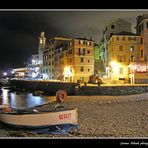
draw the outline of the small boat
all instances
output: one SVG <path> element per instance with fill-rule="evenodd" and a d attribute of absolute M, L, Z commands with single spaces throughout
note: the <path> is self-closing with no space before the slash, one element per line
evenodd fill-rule
<path fill-rule="evenodd" d="M 41 111 L 33 110 L 35 111 L 30 113 L 28 112 L 23 112 L 19 113 L 15 111 L 9 112 L 1 112 L 0 115 L 0 120 L 1 122 L 6 124 L 12 127 L 26 129 L 38 129 L 49 128 L 55 126 L 55 127 L 62 126 L 64 129 L 64 127 L 68 127 L 77 128 L 78 123 L 78 119 L 77 108 L 72 108 L 74 109 L 68 109 L 53 111 L 45 112 L 44 110 L 43 112 Z M 65 130 L 68 132 L 69 129 Z"/>
<path fill-rule="evenodd" d="M 0 121 L 5 124 L 11 127 L 31 130 L 46 133 L 62 132 L 67 133 L 72 131 L 77 130 L 78 126 L 78 115 L 77 108 L 65 109 L 67 108 L 62 108 L 58 105 L 57 104 L 54 110 L 52 110 L 46 111 L 35 109 L 34 109 L 30 111 L 25 110 L 21 111 L 16 109 L 13 109 L 6 105 L 2 106 L 1 105 Z M 63 97 L 62 100 L 63 102 Z"/>

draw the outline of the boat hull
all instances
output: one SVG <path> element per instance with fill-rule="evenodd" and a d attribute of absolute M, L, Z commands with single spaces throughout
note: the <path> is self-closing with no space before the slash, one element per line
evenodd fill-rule
<path fill-rule="evenodd" d="M 60 111 L 46 112 L 32 113 L 24 114 L 20 114 L 2 113 L 0 115 L 0 120 L 1 122 L 13 127 L 21 128 L 26 129 L 24 128 L 29 129 L 46 128 L 48 127 L 62 125 L 70 125 L 77 126 L 78 122 L 78 117 L 77 108 L 75 108 L 73 109 Z"/>

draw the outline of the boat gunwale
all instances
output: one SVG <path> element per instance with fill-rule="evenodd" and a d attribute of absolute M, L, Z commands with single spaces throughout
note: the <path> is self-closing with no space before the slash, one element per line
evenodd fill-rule
<path fill-rule="evenodd" d="M 26 112 L 25 111 L 23 112 L 18 113 L 20 112 L 12 112 L 14 111 L 10 112 L 0 112 L 0 115 L 22 115 L 20 116 L 25 115 L 35 115 L 44 114 L 55 113 L 67 111 L 77 111 L 77 108 L 72 108 L 70 109 L 56 110 L 48 110 L 50 111 L 46 110 L 48 111 L 37 110 L 37 113 L 36 111 Z"/>

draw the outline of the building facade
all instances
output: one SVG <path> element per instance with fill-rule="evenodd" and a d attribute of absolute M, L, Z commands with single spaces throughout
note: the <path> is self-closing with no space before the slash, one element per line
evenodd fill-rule
<path fill-rule="evenodd" d="M 103 49 L 101 50 L 105 53 L 101 54 L 104 56 L 102 57 L 104 64 L 104 68 L 106 72 L 106 76 L 108 77 L 108 65 L 109 67 L 108 62 L 109 64 L 108 57 L 108 42 L 109 40 L 112 36 L 113 35 L 117 34 L 121 32 L 131 32 L 131 24 L 128 22 L 120 18 L 116 19 L 113 19 L 107 23 L 104 27 L 103 32 L 103 36 L 102 40 L 101 40 L 99 45 L 101 46 L 99 47 Z"/>
<path fill-rule="evenodd" d="M 68 38 L 56 37 L 54 38 L 49 40 L 49 44 L 48 49 L 43 50 L 43 66 L 42 71 L 45 79 L 56 80 L 71 82 L 75 82 L 80 81 L 83 83 L 88 82 L 89 78 L 94 72 L 94 48 L 93 41 L 85 39 L 76 39 Z"/>
<path fill-rule="evenodd" d="M 145 55 L 144 60 L 148 60 L 148 14 L 143 14 L 145 15 L 138 16 L 137 19 L 137 24 L 135 28 L 136 28 L 136 30 L 137 34 L 141 36 L 141 42 L 143 43 L 143 47 L 141 48 L 143 48 L 145 53 L 143 54 Z"/>
<path fill-rule="evenodd" d="M 110 65 L 106 68 L 108 68 L 108 74 L 113 82 L 121 81 L 123 80 L 129 82 L 133 79 L 133 75 L 130 75 L 130 69 L 129 65 L 136 62 L 143 61 L 144 59 L 144 52 L 142 48 L 141 37 L 141 36 L 132 33 L 128 33 L 122 32 L 118 35 L 112 35 L 108 43 L 108 65 Z M 131 83 L 133 83 L 132 81 Z"/>

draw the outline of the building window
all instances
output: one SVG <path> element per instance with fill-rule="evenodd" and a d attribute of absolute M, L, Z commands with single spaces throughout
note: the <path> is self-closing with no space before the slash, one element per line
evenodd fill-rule
<path fill-rule="evenodd" d="M 131 62 L 135 61 L 134 60 L 134 56 L 131 56 L 130 59 Z"/>
<path fill-rule="evenodd" d="M 72 54 L 72 49 L 71 49 L 67 52 L 70 54 Z"/>
<path fill-rule="evenodd" d="M 80 40 L 79 39 L 79 44 L 81 44 Z"/>
<path fill-rule="evenodd" d="M 90 70 L 91 69 L 88 69 L 88 73 Z"/>
<path fill-rule="evenodd" d="M 148 30 L 148 22 L 146 22 L 146 26 Z"/>
<path fill-rule="evenodd" d="M 80 71 L 83 72 L 84 71 L 84 67 L 80 67 Z"/>
<path fill-rule="evenodd" d="M 80 58 L 80 61 L 83 62 L 84 62 L 84 58 Z"/>
<path fill-rule="evenodd" d="M 85 48 L 80 49 L 79 47 L 79 55 L 85 55 Z"/>
<path fill-rule="evenodd" d="M 49 65 L 51 65 L 51 62 L 49 62 Z"/>
<path fill-rule="evenodd" d="M 131 52 L 135 51 L 134 46 L 130 46 L 130 51 L 133 51 Z"/>
<path fill-rule="evenodd" d="M 119 69 L 119 74 L 122 75 L 123 75 L 123 68 L 121 66 Z"/>
<path fill-rule="evenodd" d="M 72 63 L 72 58 L 70 58 L 70 63 Z"/>
<path fill-rule="evenodd" d="M 83 42 L 84 46 L 86 42 L 84 40 Z"/>
<path fill-rule="evenodd" d="M 123 46 L 119 46 L 119 51 L 123 51 Z"/>
<path fill-rule="evenodd" d="M 54 61 L 52 61 L 52 65 L 54 65 Z"/>
<path fill-rule="evenodd" d="M 115 29 L 115 25 L 111 25 L 111 29 Z"/>
<path fill-rule="evenodd" d="M 89 42 L 90 47 L 91 46 L 91 42 Z"/>
<path fill-rule="evenodd" d="M 141 58 L 143 58 L 143 50 L 141 50 L 140 53 Z"/>
<path fill-rule="evenodd" d="M 89 54 L 90 52 L 88 49 L 87 53 Z"/>
<path fill-rule="evenodd" d="M 143 38 L 141 38 L 141 44 L 143 44 Z"/>
<path fill-rule="evenodd" d="M 121 55 L 117 56 L 118 63 L 119 62 L 124 62 L 124 56 L 119 56 Z"/>
<path fill-rule="evenodd" d="M 88 60 L 88 64 L 90 61 L 91 60 Z"/>

